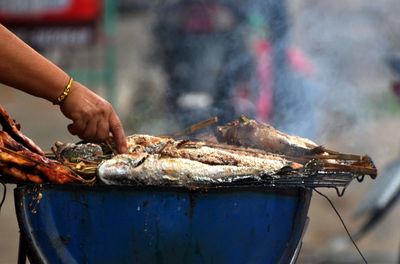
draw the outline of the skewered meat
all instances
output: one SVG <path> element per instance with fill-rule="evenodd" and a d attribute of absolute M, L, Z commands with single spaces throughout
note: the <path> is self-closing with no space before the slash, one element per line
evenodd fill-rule
<path fill-rule="evenodd" d="M 264 124 L 260 124 L 243 116 L 238 120 L 236 120 L 223 126 L 218 127 L 216 134 L 218 141 L 239 146 L 250 147 L 256 148 L 275 153 L 278 153 L 290 156 L 301 156 L 310 154 L 311 150 L 319 146 L 310 140 L 296 136 L 287 135 L 275 129 L 271 126 Z"/>
<path fill-rule="evenodd" d="M 9 115 L 4 108 L 0 105 L 0 123 L 2 126 L 4 131 L 6 132 L 19 143 L 21 144 L 30 150 L 40 155 L 44 155 L 44 153 L 39 146 L 38 146 L 30 139 L 24 135 L 20 132 L 20 125 L 15 122 Z"/>
<path fill-rule="evenodd" d="M 60 184 L 76 182 L 85 182 L 85 180 L 79 176 L 74 174 L 71 170 L 67 168 L 57 161 L 51 160 L 42 155 L 43 152 L 28 138 L 23 135 L 19 130 L 18 126 L 10 117 L 0 105 L 0 118 L 2 126 L 7 131 L 0 131 L 0 173 L 12 179 L 19 181 L 30 181 L 36 183 L 50 182 Z"/>
<path fill-rule="evenodd" d="M 7 176 L 14 176 L 18 179 L 22 179 L 24 173 L 26 179 L 38 183 L 45 181 L 62 184 L 73 182 L 83 182 L 83 179 L 75 175 L 68 169 L 58 162 L 49 159 L 44 156 L 34 153 L 24 147 L 13 139 L 4 131 L 0 131 L 0 138 L 2 143 L 0 146 L 0 161 L 3 166 L 0 166 L 0 171 Z M 41 181 L 38 177 L 42 179 Z"/>

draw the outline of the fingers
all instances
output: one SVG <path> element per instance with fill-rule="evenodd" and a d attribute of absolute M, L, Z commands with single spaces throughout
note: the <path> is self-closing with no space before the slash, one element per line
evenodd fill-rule
<path fill-rule="evenodd" d="M 128 149 L 127 147 L 127 143 L 124 131 L 121 123 L 118 117 L 115 112 L 112 112 L 110 116 L 110 129 L 114 139 L 118 153 L 126 153 Z"/>
<path fill-rule="evenodd" d="M 68 126 L 68 131 L 73 135 L 82 135 L 85 131 L 87 124 L 87 120 L 85 119 L 77 119 L 72 121 L 74 122 Z"/>
<path fill-rule="evenodd" d="M 109 117 L 104 117 L 104 115 L 98 115 L 97 117 L 89 118 L 84 119 L 84 118 L 74 120 L 73 124 L 71 124 L 67 127 L 71 134 L 76 135 L 80 138 L 86 141 L 95 142 L 104 142 L 110 137 L 110 133 L 112 134 L 115 142 L 116 148 L 118 153 L 127 153 L 127 143 L 124 131 L 121 123 L 118 117 L 113 110 L 109 113 Z"/>
<path fill-rule="evenodd" d="M 91 141 L 96 142 L 99 140 L 96 138 L 97 128 L 98 118 L 93 118 L 89 120 L 88 119 L 87 125 L 84 131 L 78 136 L 82 139 L 86 141 Z"/>
<path fill-rule="evenodd" d="M 65 116 L 73 121 L 73 123 L 67 127 L 71 134 L 79 136 L 82 140 L 93 142 L 103 142 L 109 138 L 111 133 L 113 136 L 118 153 L 123 153 L 127 152 L 127 144 L 124 132 L 120 121 L 111 104 L 78 82 L 74 82 L 73 88 L 71 92 L 60 107 L 61 111 Z"/>
<path fill-rule="evenodd" d="M 105 120 L 99 120 L 97 123 L 97 129 L 95 138 L 100 142 L 103 142 L 107 140 L 110 136 L 110 134 L 109 123 L 104 121 Z"/>
<path fill-rule="evenodd" d="M 76 135 L 80 138 L 86 141 L 95 142 L 103 142 L 107 140 L 110 136 L 110 133 L 108 121 L 105 119 L 92 119 L 87 122 L 85 127 L 77 125 L 78 124 L 84 122 L 80 122 L 74 123 L 68 126 L 68 130 L 69 130 L 71 134 Z"/>

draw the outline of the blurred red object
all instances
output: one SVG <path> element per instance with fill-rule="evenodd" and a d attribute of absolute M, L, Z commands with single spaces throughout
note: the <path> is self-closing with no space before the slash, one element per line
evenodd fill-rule
<path fill-rule="evenodd" d="M 257 72 L 260 84 L 260 94 L 257 103 L 257 119 L 263 122 L 271 122 L 271 119 L 273 111 L 273 95 L 272 58 L 272 44 L 265 40 L 261 40 L 255 43 L 255 48 L 257 55 Z M 311 76 L 314 72 L 313 66 L 311 62 L 302 51 L 296 48 L 289 48 L 287 51 L 287 57 L 289 65 L 292 70 L 305 76 Z M 399 99 L 400 97 L 400 86 L 399 88 Z"/>
<path fill-rule="evenodd" d="M 230 29 L 234 26 L 235 20 L 234 15 L 229 8 L 219 4 L 215 3 L 204 3 L 202 2 L 198 3 L 194 2 L 183 6 L 180 12 L 182 13 L 178 16 L 182 19 L 181 24 L 181 29 L 185 32 L 198 33 L 202 33 L 221 32 L 226 31 Z"/>
<path fill-rule="evenodd" d="M 30 26 L 35 25 L 58 24 L 74 24 L 91 23 L 98 20 L 101 15 L 102 7 L 102 0 L 74 0 L 52 1 L 45 0 L 39 1 L 26 1 L 2 0 L 0 4 L 0 22 L 6 25 L 16 26 L 29 24 Z"/>
<path fill-rule="evenodd" d="M 400 81 L 396 81 L 392 82 L 392 85 L 391 85 L 393 93 L 396 95 L 397 99 L 399 99 L 400 101 Z"/>

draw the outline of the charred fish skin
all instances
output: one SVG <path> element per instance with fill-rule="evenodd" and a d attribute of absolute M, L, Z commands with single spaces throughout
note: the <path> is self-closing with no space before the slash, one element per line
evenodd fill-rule
<path fill-rule="evenodd" d="M 99 180 L 107 184 L 120 184 L 128 182 L 135 184 L 148 184 L 152 185 L 163 184 L 200 185 L 216 182 L 216 183 L 229 182 L 238 179 L 249 177 L 257 178 L 260 175 L 274 175 L 283 167 L 295 166 L 293 162 L 272 154 L 256 152 L 254 153 L 249 150 L 234 148 L 222 148 L 220 149 L 216 146 L 208 146 L 205 142 L 183 141 L 146 135 L 133 135 L 128 138 L 128 144 L 129 148 L 133 153 L 122 155 L 117 155 L 110 160 L 104 162 L 99 166 L 98 171 Z M 155 143 L 154 147 L 151 146 Z"/>
<path fill-rule="evenodd" d="M 218 145 L 208 145 L 204 142 L 198 142 L 168 138 L 145 135 L 133 135 L 128 138 L 128 148 L 131 153 L 115 156 L 111 159 L 102 162 L 99 166 L 97 172 L 99 180 L 104 183 L 116 185 L 125 184 L 166 185 L 202 186 L 214 183 L 220 184 L 248 178 L 257 179 L 262 175 L 275 175 L 283 167 L 295 166 L 293 161 L 288 160 L 276 155 L 264 152 L 255 152 L 248 149 L 235 147 L 231 148 Z"/>
<path fill-rule="evenodd" d="M 115 182 L 123 183 L 123 182 L 127 181 L 134 172 L 134 169 L 146 159 L 148 155 L 145 153 L 141 154 L 133 155 L 128 154 L 124 154 L 118 155 L 111 159 L 105 160 L 100 163 L 97 168 L 97 175 L 100 181 L 106 184 L 115 184 Z"/>
<path fill-rule="evenodd" d="M 61 161 L 66 160 L 70 162 L 78 162 L 82 160 L 91 161 L 100 161 L 104 154 L 101 146 L 97 144 L 91 143 L 84 143 L 80 144 L 70 143 L 66 143 L 56 142 L 52 150 L 56 155 L 57 159 Z"/>
<path fill-rule="evenodd" d="M 214 183 L 229 182 L 233 179 L 264 174 L 267 172 L 263 170 L 247 167 L 213 165 L 204 164 L 200 162 L 181 158 L 162 158 L 159 154 L 152 155 L 133 157 L 129 155 L 116 155 L 113 159 L 107 160 L 101 163 L 98 169 L 99 180 L 106 184 L 119 185 L 130 183 L 131 184 L 158 185 L 182 185 L 186 186 L 207 184 Z"/>
<path fill-rule="evenodd" d="M 209 145 L 204 142 L 181 140 L 176 141 L 170 138 L 169 139 L 146 135 L 133 135 L 128 138 L 128 147 L 136 152 L 144 152 L 150 154 L 159 154 L 163 157 L 176 158 L 182 158 L 201 162 L 202 163 L 210 165 L 231 165 L 245 167 L 251 167 L 262 168 L 271 167 L 277 169 L 287 165 L 293 164 L 295 162 L 288 162 L 288 160 L 274 154 L 265 152 L 253 152 L 249 149 L 235 147 L 226 149 L 224 145 L 214 144 Z M 156 142 L 156 146 L 150 148 L 152 142 Z"/>
<path fill-rule="evenodd" d="M 225 142 L 229 144 L 260 149 L 274 153 L 292 156 L 300 156 L 309 154 L 312 149 L 313 149 L 319 146 L 310 140 L 296 136 L 287 135 L 266 124 L 259 123 L 246 117 L 242 116 L 239 120 L 236 120 L 223 126 L 219 126 L 215 132 L 217 138 L 219 142 Z"/>
<path fill-rule="evenodd" d="M 164 149 L 166 145 L 174 141 L 172 138 L 166 137 L 160 137 L 148 135 L 140 134 L 135 134 L 137 135 L 132 135 L 127 137 L 128 151 L 130 153 L 138 151 L 142 151 L 151 154 L 158 153 L 163 149 Z"/>

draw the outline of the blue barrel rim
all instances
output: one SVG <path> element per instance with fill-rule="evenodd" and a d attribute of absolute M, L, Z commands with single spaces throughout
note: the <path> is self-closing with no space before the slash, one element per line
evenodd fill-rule
<path fill-rule="evenodd" d="M 294 240 L 294 243 L 289 243 L 278 263 L 282 264 L 291 263 L 296 260 L 298 251 L 301 245 L 302 239 L 308 220 L 307 216 L 311 199 L 312 189 L 299 187 L 287 188 L 280 188 L 257 186 L 214 186 L 198 188 L 190 188 L 182 186 L 136 186 L 124 185 L 120 186 L 116 185 L 95 185 L 73 184 L 69 185 L 47 184 L 36 185 L 36 184 L 19 184 L 14 190 L 14 197 L 16 214 L 21 236 L 20 237 L 25 244 L 27 251 L 27 257 L 32 264 L 42 264 L 46 263 L 45 258 L 35 244 L 34 238 L 28 224 L 29 218 L 24 211 L 25 205 L 24 195 L 32 191 L 51 189 L 55 189 L 61 191 L 75 191 L 79 190 L 103 192 L 118 191 L 135 191 L 174 192 L 189 193 L 190 197 L 198 195 L 202 193 L 208 193 L 213 192 L 218 193 L 248 191 L 267 192 L 273 194 L 281 194 L 300 197 L 294 222 L 303 228 L 293 228 L 291 236 Z"/>

